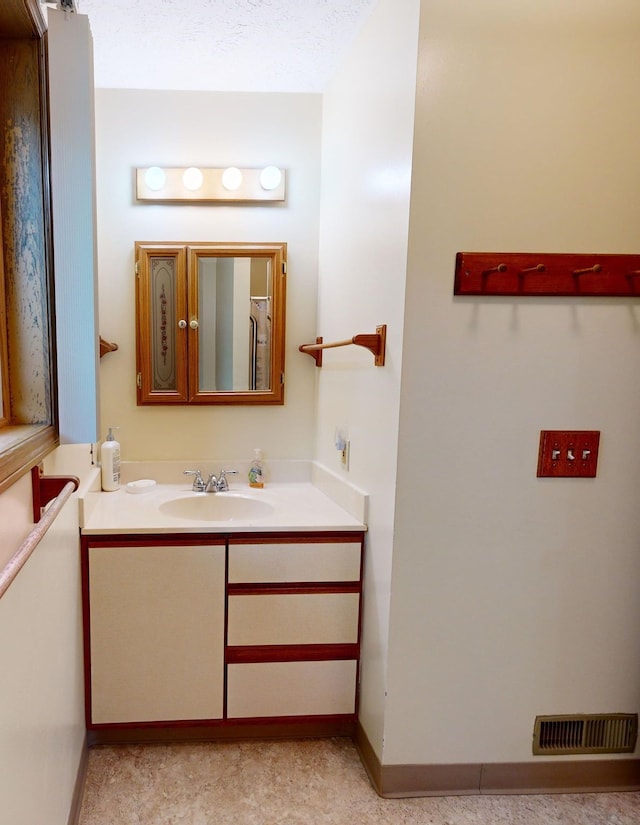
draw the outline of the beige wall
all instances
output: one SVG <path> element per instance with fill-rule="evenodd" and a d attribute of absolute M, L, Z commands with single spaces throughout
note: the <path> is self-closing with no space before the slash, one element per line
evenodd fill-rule
<path fill-rule="evenodd" d="M 370 351 L 355 347 L 327 351 L 317 377 L 317 426 L 315 456 L 320 462 L 370 494 L 366 556 L 360 718 L 372 744 L 381 756 L 383 732 L 397 446 L 403 325 L 419 4 L 418 0 L 381 0 L 324 96 L 318 333 L 327 341 L 346 339 L 358 333 L 373 333 L 378 324 L 388 324 L 386 365 L 376 369 Z M 343 428 L 350 441 L 349 472 L 342 470 L 334 443 L 335 428 Z"/>
<path fill-rule="evenodd" d="M 24 539 L 29 533 L 33 525 L 30 475 L 26 474 L 10 487 L 0 494 L 0 569 L 4 567 Z"/>
<path fill-rule="evenodd" d="M 0 660 L 2 672 L 0 712 L 0 798 L 2 802 L 2 821 L 16 825 L 33 825 L 40 822 L 52 825 L 66 825 L 85 739 L 83 683 L 80 565 L 77 497 L 74 493 L 0 601 Z M 89 449 L 85 447 L 60 447 L 45 461 L 45 470 L 52 474 L 74 473 L 87 483 L 92 472 L 89 461 Z M 9 546 L 5 529 L 13 520 L 22 532 L 25 526 L 22 509 L 31 503 L 31 487 L 28 474 L 0 497 L 3 506 L 7 498 L 22 502 L 2 513 L 2 547 Z M 11 542 L 13 550 L 17 549 L 19 542 Z"/>
<path fill-rule="evenodd" d="M 637 252 L 640 211 L 638 150 L 640 53 L 640 8 L 628 2 L 510 4 L 465 2 L 423 0 L 403 364 L 384 764 L 512 761 L 531 760 L 531 738 L 535 714 L 640 711 L 640 558 L 638 536 L 640 370 L 640 308 L 633 300 L 515 299 L 454 298 L 452 292 L 455 251 Z M 598 476 L 595 480 L 536 480 L 538 434 L 542 428 L 594 428 L 602 431 Z"/>
<path fill-rule="evenodd" d="M 99 89 L 96 94 L 98 244 L 100 330 L 103 337 L 118 344 L 119 350 L 104 357 L 101 363 L 101 429 L 118 425 L 123 459 L 158 459 L 251 458 L 253 447 L 262 446 L 266 458 L 307 458 L 311 452 L 314 409 L 314 363 L 296 350 L 299 345 L 315 338 L 316 313 L 321 95 L 176 93 Z M 133 249 L 135 241 L 231 241 L 288 242 L 286 386 L 284 407 L 137 407 L 135 397 L 135 338 Z M 135 203 L 133 185 L 135 167 L 148 165 L 261 166 L 271 162 L 285 167 L 288 175 L 288 193 L 285 205 L 150 205 Z"/>

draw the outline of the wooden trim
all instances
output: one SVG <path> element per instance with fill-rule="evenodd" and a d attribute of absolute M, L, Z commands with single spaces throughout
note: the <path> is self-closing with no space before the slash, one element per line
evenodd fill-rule
<path fill-rule="evenodd" d="M 360 593 L 361 586 L 359 581 L 347 582 L 270 582 L 250 583 L 228 583 L 228 596 L 275 595 L 306 594 L 327 594 Z"/>
<path fill-rule="evenodd" d="M 298 532 L 288 531 L 268 533 L 255 532 L 244 534 L 228 534 L 230 547 L 247 544 L 275 544 L 298 543 L 302 542 L 306 544 L 323 543 L 334 543 L 350 542 L 364 544 L 364 532 L 361 528 L 351 531 L 306 531 Z"/>
<path fill-rule="evenodd" d="M 80 556 L 81 578 L 82 608 L 84 668 L 84 685 L 85 725 L 87 730 L 91 727 L 92 715 L 92 696 L 91 673 L 92 666 L 91 657 L 91 622 L 90 599 L 89 566 L 89 551 L 91 544 L 86 538 L 81 536 L 81 549 Z"/>
<path fill-rule="evenodd" d="M 19 441 L 0 454 L 0 492 L 4 491 L 43 460 L 59 443 L 59 437 L 54 426 L 50 425 L 43 425 L 41 429 L 37 429 L 33 434 Z M 3 434 L 7 432 L 7 428 L 3 428 Z"/>
<path fill-rule="evenodd" d="M 225 653 L 225 664 L 276 662 L 357 660 L 359 656 L 359 647 L 358 643 L 348 644 L 267 645 L 227 646 Z"/>
<path fill-rule="evenodd" d="M 42 37 L 46 30 L 46 23 L 38 0 L 3 0 L 0 9 L 0 29 L 3 33 L 3 37 L 18 38 L 27 38 Z"/>
<path fill-rule="evenodd" d="M 88 766 L 88 754 L 89 754 L 86 737 L 81 751 L 72 798 L 68 820 L 68 825 L 80 825 L 80 815 L 86 781 Z"/>
<path fill-rule="evenodd" d="M 227 533 L 131 533 L 82 533 L 82 541 L 89 546 L 153 546 L 159 543 L 164 544 L 181 545 L 186 542 L 190 544 L 223 544 L 227 541 L 230 547 L 239 544 L 272 544 L 303 543 L 307 544 L 341 542 L 363 543 L 365 537 L 361 529 L 350 532 L 331 532 L 323 533 L 304 531 L 297 532 L 291 531 L 279 533 L 248 533 L 241 539 L 239 534 Z"/>
<path fill-rule="evenodd" d="M 357 724 L 355 736 L 355 744 L 373 787 L 380 796 L 387 798 L 452 795 L 570 793 L 629 791 L 640 791 L 640 759 L 573 760 L 535 761 L 523 763 L 433 764 L 382 765 L 360 723 Z"/>
<path fill-rule="evenodd" d="M 155 534 L 151 533 L 129 534 L 103 534 L 82 534 L 81 539 L 82 547 L 86 549 L 93 547 L 151 547 L 160 545 L 181 547 L 187 544 L 191 546 L 215 546 L 226 545 L 226 535 L 218 533 L 167 533 Z"/>
<path fill-rule="evenodd" d="M 126 724 L 102 726 L 94 726 L 88 732 L 88 740 L 89 746 L 108 744 L 131 744 L 161 742 L 239 740 L 260 739 L 281 739 L 342 736 L 353 737 L 356 723 L 353 715 L 338 716 L 280 717 L 269 719 L 255 719 L 207 721 L 200 723 L 172 723 Z"/>

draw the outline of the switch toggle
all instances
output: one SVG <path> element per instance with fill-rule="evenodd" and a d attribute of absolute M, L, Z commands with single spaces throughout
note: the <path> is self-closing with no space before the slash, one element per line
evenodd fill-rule
<path fill-rule="evenodd" d="M 540 438 L 537 473 L 537 477 L 581 477 L 592 478 L 596 476 L 600 431 L 548 431 L 542 430 L 540 434 Z"/>

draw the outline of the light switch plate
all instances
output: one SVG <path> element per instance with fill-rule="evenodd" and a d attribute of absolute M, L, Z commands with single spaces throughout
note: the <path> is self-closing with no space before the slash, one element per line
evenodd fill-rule
<path fill-rule="evenodd" d="M 596 476 L 600 435 L 600 431 L 583 430 L 577 431 L 557 431 L 541 430 L 540 437 L 537 477 L 571 477 L 592 478 Z"/>

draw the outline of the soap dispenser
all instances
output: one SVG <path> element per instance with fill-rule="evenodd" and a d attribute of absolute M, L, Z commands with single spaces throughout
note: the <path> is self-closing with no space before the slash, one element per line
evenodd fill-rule
<path fill-rule="evenodd" d="M 120 443 L 116 441 L 113 432 L 114 427 L 109 427 L 107 437 L 101 446 L 101 482 L 103 491 L 115 491 L 119 489 L 120 485 Z"/>
<path fill-rule="evenodd" d="M 258 448 L 254 448 L 254 457 L 251 464 L 248 476 L 249 480 L 249 486 L 253 488 L 264 488 L 264 468 L 262 458 L 262 450 Z"/>

